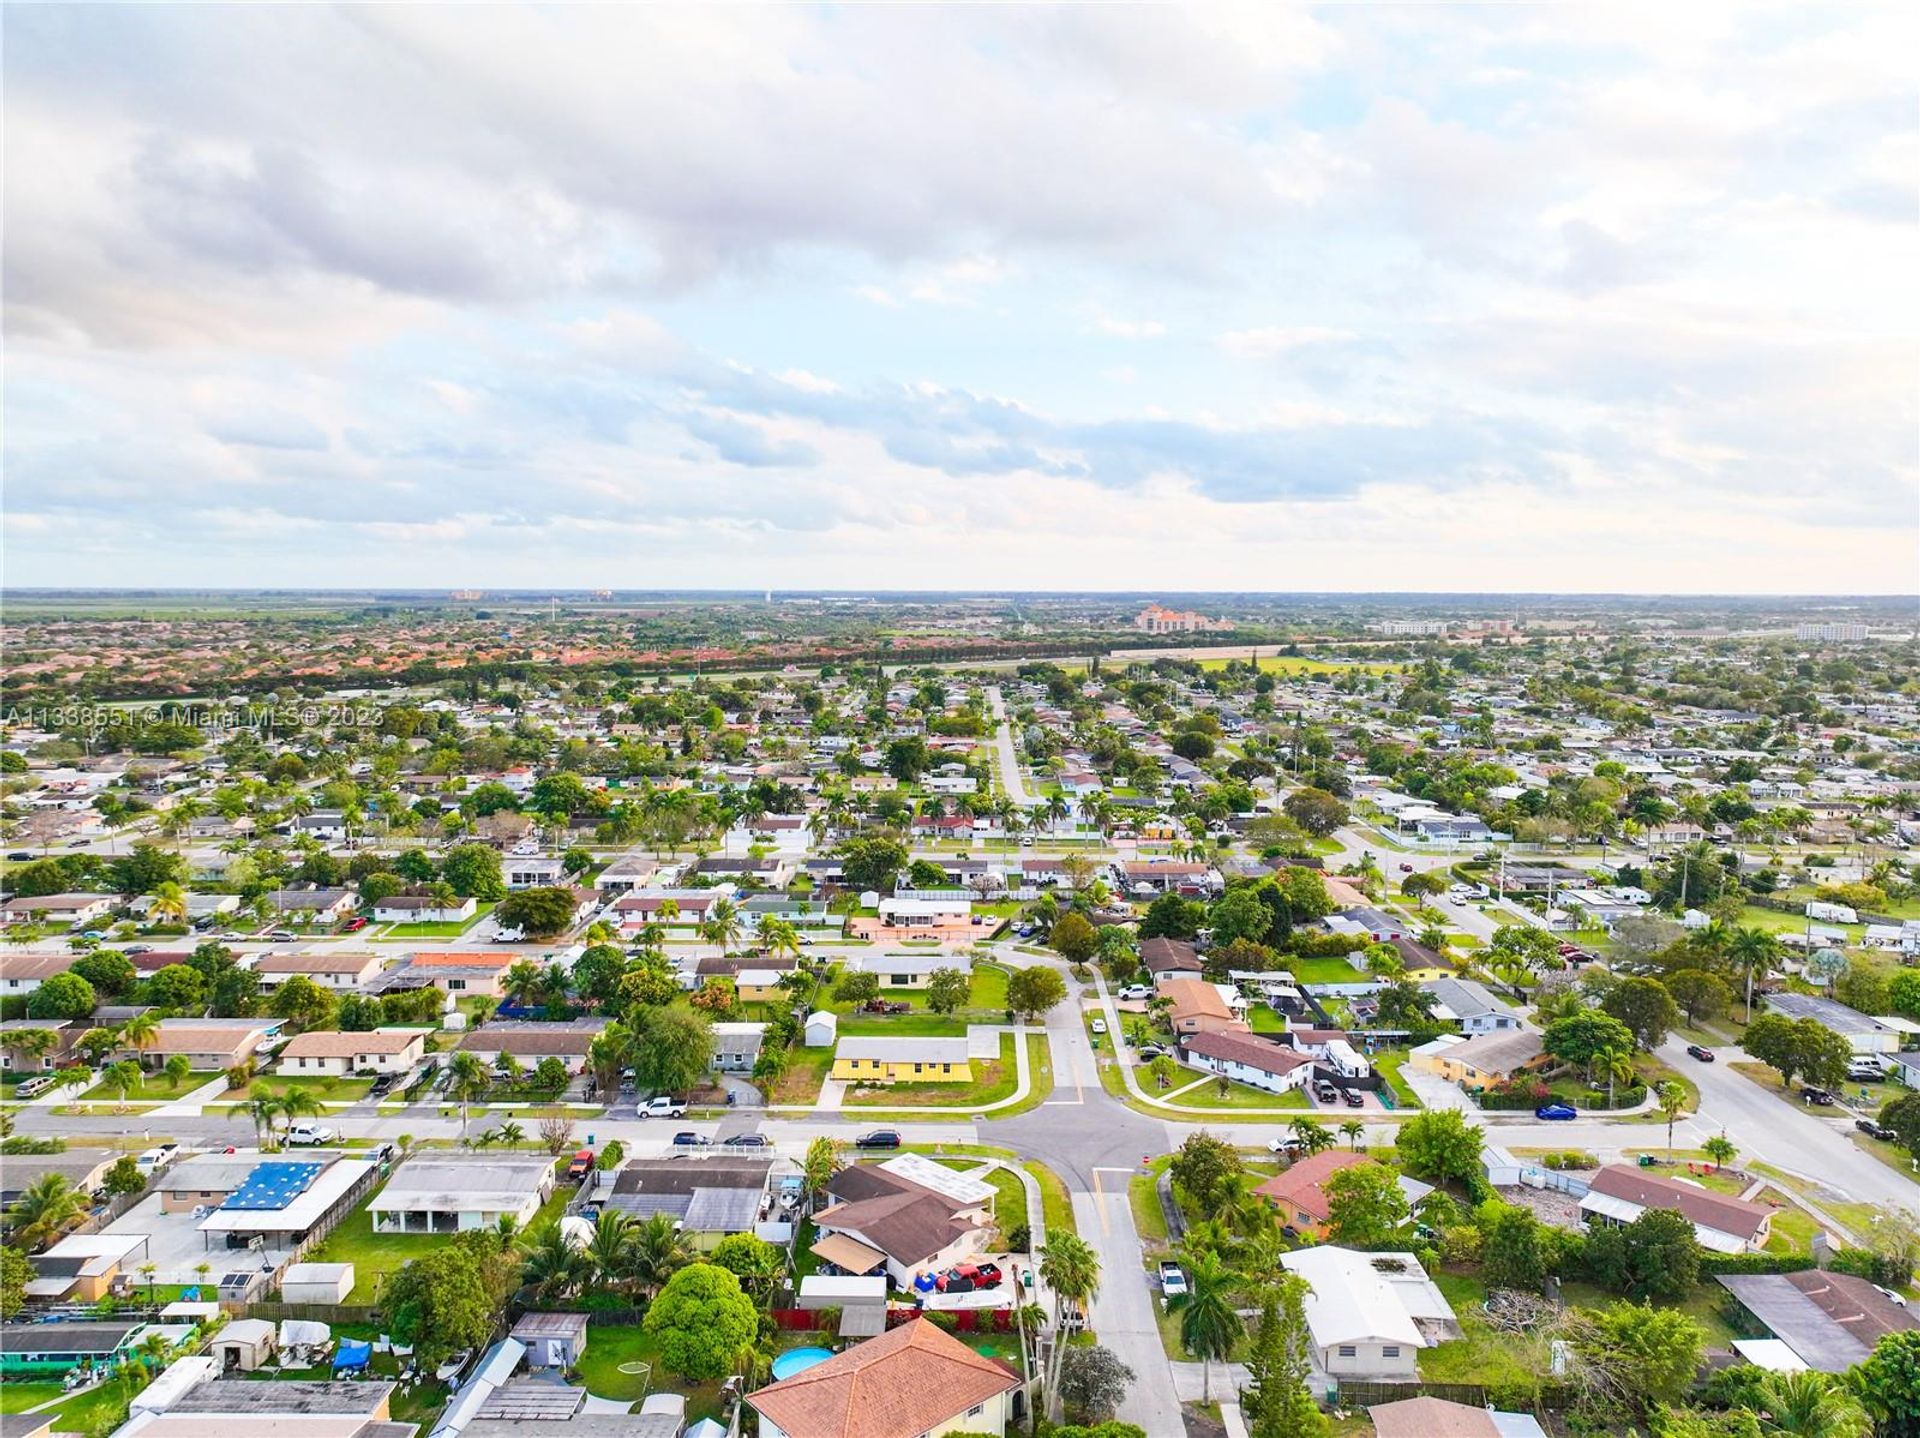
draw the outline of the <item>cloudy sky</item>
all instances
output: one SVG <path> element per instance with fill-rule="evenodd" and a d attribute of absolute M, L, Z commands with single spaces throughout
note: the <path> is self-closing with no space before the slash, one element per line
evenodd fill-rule
<path fill-rule="evenodd" d="M 124 584 L 1530 590 L 1912 591 L 1920 587 L 1918 8 L 1907 5 L 1661 3 L 1654 5 L 776 7 L 10 6 L 5 9 L 5 573 L 12 585 Z"/>

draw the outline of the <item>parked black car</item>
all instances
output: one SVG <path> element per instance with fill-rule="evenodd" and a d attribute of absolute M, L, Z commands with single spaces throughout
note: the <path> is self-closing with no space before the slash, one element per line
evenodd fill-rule
<path fill-rule="evenodd" d="M 1344 1088 L 1341 1092 L 1342 1099 L 1348 1107 L 1357 1108 L 1364 1107 L 1364 1097 L 1358 1091 Z"/>
<path fill-rule="evenodd" d="M 1895 1131 L 1868 1117 L 1855 1120 L 1855 1128 L 1873 1138 L 1885 1141 L 1894 1141 L 1896 1137 Z"/>
<path fill-rule="evenodd" d="M 902 1141 L 898 1131 L 889 1129 L 873 1130 L 860 1136 L 855 1141 L 855 1147 L 859 1149 L 898 1149 Z"/>
<path fill-rule="evenodd" d="M 1833 1096 L 1827 1089 L 1811 1086 L 1803 1086 L 1799 1094 L 1805 1102 L 1820 1106 L 1832 1106 L 1835 1101 Z"/>

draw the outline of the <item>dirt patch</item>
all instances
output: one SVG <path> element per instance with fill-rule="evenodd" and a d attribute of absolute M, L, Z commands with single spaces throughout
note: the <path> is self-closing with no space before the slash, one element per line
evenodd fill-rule
<path fill-rule="evenodd" d="M 1516 1206 L 1529 1208 L 1541 1222 L 1559 1228 L 1570 1230 L 1579 1229 L 1582 1225 L 1577 1198 L 1566 1192 L 1520 1186 L 1498 1190 L 1502 1199 Z"/>

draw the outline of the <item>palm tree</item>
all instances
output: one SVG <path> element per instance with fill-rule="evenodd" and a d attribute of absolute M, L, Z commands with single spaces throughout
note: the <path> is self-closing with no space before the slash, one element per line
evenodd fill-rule
<path fill-rule="evenodd" d="M 1348 1119 L 1340 1125 L 1340 1132 L 1348 1139 L 1351 1152 L 1358 1152 L 1360 1140 L 1365 1132 L 1365 1124 L 1356 1119 Z"/>
<path fill-rule="evenodd" d="M 1073 1232 L 1058 1232 L 1049 1236 L 1048 1242 L 1040 1251 L 1039 1273 L 1042 1280 L 1055 1295 L 1054 1343 L 1046 1389 L 1050 1406 L 1057 1411 L 1059 1378 L 1067 1342 L 1065 1326 L 1069 1314 L 1091 1301 L 1099 1286 L 1101 1261 L 1090 1245 Z"/>
<path fill-rule="evenodd" d="M 1304 1156 L 1311 1156 L 1333 1146 L 1335 1141 L 1331 1132 L 1326 1126 L 1311 1118 L 1299 1117 L 1289 1123 L 1290 1132 L 1298 1142 Z"/>
<path fill-rule="evenodd" d="M 600 1213 L 595 1222 L 593 1232 L 584 1248 L 583 1257 L 598 1283 L 611 1287 L 626 1279 L 629 1273 L 629 1261 L 634 1250 L 635 1222 L 628 1214 L 615 1210 L 607 1210 Z"/>
<path fill-rule="evenodd" d="M 802 1170 L 807 1192 L 810 1197 L 823 1192 L 839 1166 L 841 1144 L 832 1137 L 821 1135 L 810 1142 L 802 1163 Z"/>
<path fill-rule="evenodd" d="M 1766 1374 L 1756 1386 L 1754 1402 L 1761 1411 L 1760 1430 L 1765 1435 L 1789 1435 L 1793 1438 L 1865 1438 L 1873 1426 L 1859 1399 L 1831 1375 L 1816 1371 Z"/>
<path fill-rule="evenodd" d="M 502 985 L 510 1004 L 516 1007 L 527 1007 L 540 992 L 546 982 L 546 974 L 542 967 L 526 959 L 519 959 L 509 966 L 502 976 Z"/>
<path fill-rule="evenodd" d="M 28 1183 L 7 1213 L 7 1221 L 19 1243 L 30 1249 L 56 1237 L 86 1213 L 85 1197 L 61 1174 L 49 1172 L 38 1176 Z"/>
<path fill-rule="evenodd" d="M 139 1065 L 129 1060 L 123 1060 L 110 1066 L 102 1075 L 104 1083 L 116 1090 L 119 1096 L 119 1106 L 124 1109 L 130 1093 L 141 1085 L 143 1075 Z"/>
<path fill-rule="evenodd" d="M 271 1145 L 274 1126 L 279 1113 L 279 1099 L 270 1095 L 263 1095 L 252 1098 L 248 1103 L 232 1106 L 228 1111 L 233 1116 L 247 1115 L 253 1123 L 257 1139 L 265 1146 Z"/>
<path fill-rule="evenodd" d="M 184 921 L 187 911 L 187 895 L 179 883 L 167 882 L 156 887 L 151 896 L 150 914 L 156 918 L 165 919 L 176 922 Z"/>
<path fill-rule="evenodd" d="M 505 1147 L 516 1147 L 525 1140 L 525 1127 L 516 1121 L 508 1120 L 499 1125 L 495 1131 L 498 1141 Z"/>
<path fill-rule="evenodd" d="M 1753 990 L 1757 977 L 1764 978 L 1777 964 L 1781 949 L 1777 936 L 1755 927 L 1745 927 L 1735 931 L 1727 942 L 1727 955 L 1745 974 L 1745 1018 L 1751 1023 Z"/>
<path fill-rule="evenodd" d="M 1633 1078 L 1635 1071 L 1633 1054 L 1631 1048 L 1607 1047 L 1596 1051 L 1591 1061 L 1591 1066 L 1596 1082 L 1604 1081 L 1607 1087 L 1609 1110 L 1613 1107 L 1616 1082 Z"/>
<path fill-rule="evenodd" d="M 1689 1096 L 1684 1086 L 1677 1081 L 1669 1080 L 1659 1084 L 1654 1091 L 1661 1111 L 1666 1121 L 1668 1160 L 1672 1162 L 1673 1136 L 1674 1124 L 1685 1108 Z"/>
<path fill-rule="evenodd" d="M 120 1027 L 119 1036 L 121 1043 L 135 1050 L 136 1054 L 143 1054 L 157 1044 L 159 1028 L 159 1018 L 150 1010 L 129 1017 Z"/>
<path fill-rule="evenodd" d="M 719 945 L 724 953 L 732 948 L 739 939 L 742 922 L 737 904 L 733 900 L 722 897 L 714 901 L 705 920 L 699 926 L 698 932 L 702 938 Z"/>
<path fill-rule="evenodd" d="M 625 1262 L 627 1274 L 650 1300 L 676 1271 L 690 1260 L 690 1251 L 685 1238 L 671 1217 L 663 1213 L 655 1213 L 632 1228 Z"/>
<path fill-rule="evenodd" d="M 1178 1314 L 1181 1342 L 1203 1364 L 1203 1403 L 1210 1402 L 1211 1365 L 1215 1361 L 1225 1361 L 1244 1332 L 1244 1325 L 1236 1306 L 1235 1295 L 1241 1281 L 1212 1249 L 1187 1247 L 1182 1252 L 1183 1265 L 1187 1271 L 1187 1291 L 1168 1300 L 1168 1311 Z"/>
<path fill-rule="evenodd" d="M 562 1299 L 573 1295 L 586 1281 L 591 1268 L 588 1259 L 567 1240 L 556 1222 L 545 1227 L 537 1241 L 527 1251 L 522 1277 L 524 1282 L 533 1286 L 543 1300 Z"/>
<path fill-rule="evenodd" d="M 800 947 L 796 928 L 790 921 L 778 918 L 767 918 L 759 924 L 759 939 L 773 957 L 788 957 L 797 960 Z"/>
<path fill-rule="evenodd" d="M 471 1102 L 484 1096 L 491 1086 L 492 1081 L 484 1063 L 473 1051 L 461 1050 L 453 1055 L 449 1065 L 450 1076 L 447 1091 L 460 1105 L 461 1135 L 464 1142 L 467 1135 Z"/>

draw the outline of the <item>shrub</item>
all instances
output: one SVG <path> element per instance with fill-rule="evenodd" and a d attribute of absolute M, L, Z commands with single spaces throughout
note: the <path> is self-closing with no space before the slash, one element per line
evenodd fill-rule
<path fill-rule="evenodd" d="M 1723 1274 L 1776 1274 L 1809 1270 L 1815 1266 L 1812 1256 L 1762 1253 L 1727 1254 L 1706 1252 L 1700 1256 L 1700 1273 L 1704 1276 Z"/>

